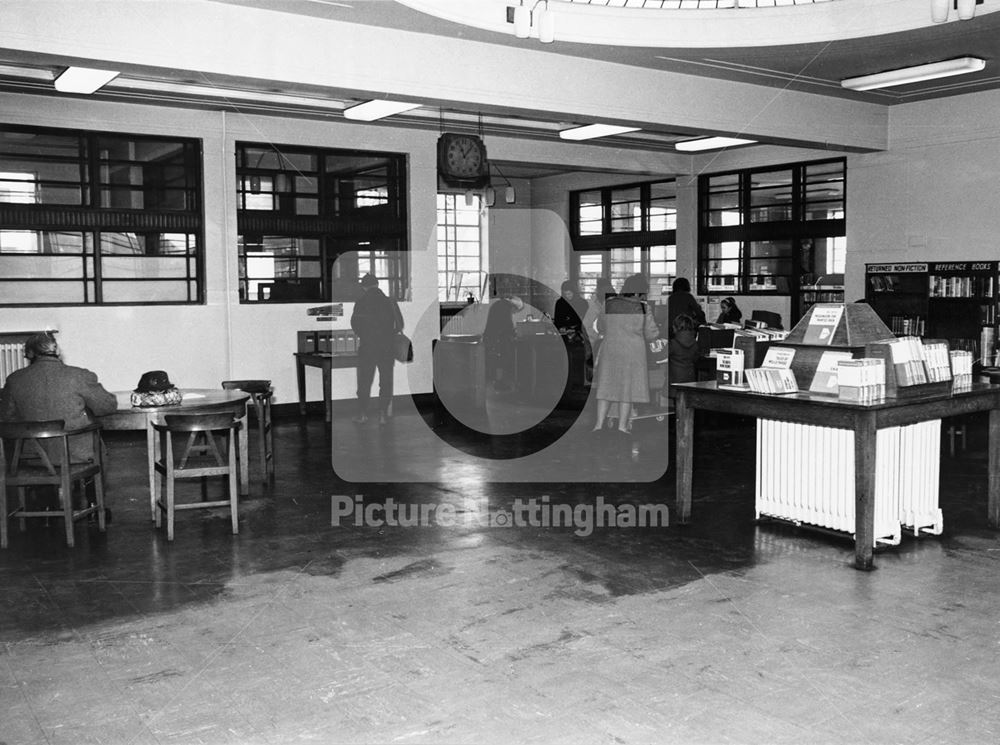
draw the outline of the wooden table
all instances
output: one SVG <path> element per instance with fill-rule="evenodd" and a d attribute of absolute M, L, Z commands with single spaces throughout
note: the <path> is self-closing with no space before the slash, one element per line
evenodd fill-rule
<path fill-rule="evenodd" d="M 332 396 L 331 373 L 332 369 L 341 368 L 356 367 L 358 358 L 357 354 L 338 354 L 318 352 L 295 352 L 299 405 L 300 413 L 304 416 L 306 412 L 306 393 L 305 370 L 306 366 L 321 368 L 322 373 L 323 398 L 325 410 L 325 419 L 328 423 L 332 421 Z"/>
<path fill-rule="evenodd" d="M 154 465 L 159 447 L 159 436 L 152 424 L 163 423 L 165 415 L 231 412 L 241 423 L 241 429 L 237 432 L 240 466 L 239 492 L 243 496 L 249 495 L 249 464 L 246 432 L 247 422 L 247 405 L 251 394 L 237 390 L 198 389 L 181 389 L 182 403 L 173 406 L 139 408 L 131 406 L 130 399 L 131 391 L 117 391 L 113 393 L 118 399 L 118 411 L 100 418 L 104 430 L 145 430 L 147 437 L 147 463 L 149 478 L 149 494 L 152 520 L 156 515 L 155 491 L 156 477 Z"/>
<path fill-rule="evenodd" d="M 676 395 L 676 493 L 678 521 L 685 524 L 691 520 L 694 412 L 698 409 L 842 429 L 854 430 L 855 496 L 855 567 L 866 571 L 873 568 L 876 430 L 983 411 L 989 411 L 988 446 L 988 525 L 1000 528 L 1000 385 L 974 383 L 971 389 L 907 399 L 888 399 L 879 404 L 865 405 L 840 401 L 835 397 L 804 393 L 780 396 L 720 389 L 715 381 L 672 385 Z"/>

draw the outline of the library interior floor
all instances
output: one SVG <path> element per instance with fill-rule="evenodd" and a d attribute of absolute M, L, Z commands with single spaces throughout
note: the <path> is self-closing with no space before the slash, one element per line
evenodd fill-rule
<path fill-rule="evenodd" d="M 480 439 L 438 418 L 400 410 L 387 426 L 354 424 L 339 411 L 331 433 L 320 417 L 278 417 L 275 428 L 277 476 L 272 487 L 260 484 L 253 450 L 251 494 L 241 505 L 239 536 L 231 535 L 227 513 L 209 510 L 180 513 L 172 545 L 151 525 L 146 494 L 145 441 L 141 433 L 107 433 L 111 524 L 102 536 L 93 525 L 78 524 L 76 548 L 66 548 L 60 521 L 32 521 L 23 534 L 12 521 L 11 546 L 1 554 L 0 743 L 7 745 L 201 743 L 205 744 L 380 743 L 617 743 L 997 743 L 1000 739 L 1000 534 L 985 527 L 986 454 L 973 420 L 965 450 L 942 454 L 943 536 L 905 537 L 901 545 L 876 553 L 876 571 L 855 571 L 851 540 L 782 524 L 754 521 L 754 421 L 698 415 L 693 520 L 685 526 L 577 528 L 510 524 L 516 503 L 591 506 L 599 497 L 619 507 L 673 502 L 668 421 L 638 421 L 631 434 L 591 433 L 592 413 L 586 409 L 578 420 L 553 418 L 524 435 Z M 442 525 L 377 525 L 391 515 L 389 503 L 451 507 Z M 565 452 L 512 466 L 555 426 L 562 426 Z M 381 482 L 354 475 L 350 484 L 330 473 L 331 443 L 342 470 L 385 474 Z M 332 503 L 344 509 L 334 527 Z M 653 479 L 630 483 L 623 473 Z"/>

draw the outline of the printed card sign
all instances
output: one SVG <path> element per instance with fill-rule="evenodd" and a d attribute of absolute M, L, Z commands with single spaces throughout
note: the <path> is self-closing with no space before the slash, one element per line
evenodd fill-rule
<path fill-rule="evenodd" d="M 827 351 L 822 354 L 810 387 L 810 392 L 831 394 L 836 395 L 838 391 L 838 366 L 840 362 L 852 359 L 852 354 L 848 352 Z"/>
<path fill-rule="evenodd" d="M 787 369 L 791 367 L 795 353 L 795 349 L 786 347 L 772 347 L 767 350 L 761 366 L 766 368 Z"/>
<path fill-rule="evenodd" d="M 826 345 L 831 344 L 836 330 L 844 311 L 844 307 L 840 305 L 833 307 L 814 307 L 803 338 L 803 344 Z"/>
<path fill-rule="evenodd" d="M 717 367 L 717 382 L 721 385 L 743 385 L 744 355 L 743 350 L 737 349 L 718 349 L 716 359 Z"/>

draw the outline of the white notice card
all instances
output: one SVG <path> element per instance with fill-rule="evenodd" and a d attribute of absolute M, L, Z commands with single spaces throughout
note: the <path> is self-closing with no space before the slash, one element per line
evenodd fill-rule
<path fill-rule="evenodd" d="M 760 367 L 768 368 L 785 369 L 790 368 L 795 354 L 795 349 L 791 348 L 771 347 L 767 351 Z"/>
<path fill-rule="evenodd" d="M 844 305 L 835 306 L 814 306 L 803 339 L 803 344 L 828 345 L 832 343 L 835 330 L 839 324 L 844 311 Z"/>

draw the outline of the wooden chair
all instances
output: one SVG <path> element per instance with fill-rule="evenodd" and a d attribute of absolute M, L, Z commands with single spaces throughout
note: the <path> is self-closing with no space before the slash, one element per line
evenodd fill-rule
<path fill-rule="evenodd" d="M 166 514 L 167 540 L 172 542 L 174 535 L 175 511 L 219 507 L 229 507 L 231 513 L 232 533 L 238 535 L 238 489 L 239 469 L 237 463 L 237 439 L 240 423 L 231 412 L 164 416 L 164 423 L 152 424 L 160 436 L 160 451 L 154 465 L 156 472 L 161 474 L 154 497 L 156 507 L 155 522 L 157 529 L 161 526 L 161 512 Z M 228 476 L 228 500 L 207 500 L 203 488 L 202 501 L 178 504 L 175 500 L 175 484 L 177 480 L 206 479 L 211 476 Z M 174 434 L 188 434 L 188 440 L 178 459 L 175 454 Z M 220 450 L 216 437 L 217 433 L 222 435 L 224 448 Z"/>
<path fill-rule="evenodd" d="M 18 517 L 22 533 L 26 527 L 25 518 L 64 518 L 67 546 L 74 547 L 74 522 L 97 513 L 99 530 L 106 530 L 106 513 L 104 508 L 103 447 L 100 436 L 100 424 L 96 423 L 68 431 L 63 420 L 11 422 L 0 424 L 0 545 L 0 549 L 8 546 L 8 517 Z M 61 505 L 61 511 L 28 510 L 26 504 L 27 486 L 57 486 Z M 83 463 L 72 463 L 70 455 L 70 437 L 90 434 L 94 459 Z M 77 510 L 73 508 L 72 486 L 78 482 L 83 491 L 88 480 L 94 480 L 96 503 Z M 7 487 L 16 487 L 18 492 L 18 508 L 8 514 Z M 51 441 L 48 449 L 43 446 L 43 441 Z"/>
<path fill-rule="evenodd" d="M 274 480 L 274 452 L 272 428 L 271 403 L 273 396 L 273 390 L 270 380 L 231 380 L 222 382 L 223 390 L 240 390 L 250 394 L 256 418 L 258 429 L 258 447 L 262 471 L 262 480 L 265 485 Z"/>

